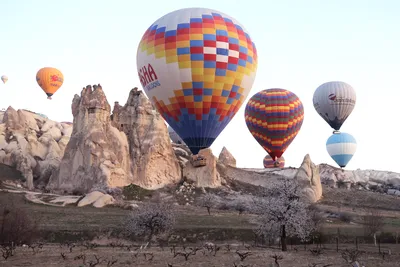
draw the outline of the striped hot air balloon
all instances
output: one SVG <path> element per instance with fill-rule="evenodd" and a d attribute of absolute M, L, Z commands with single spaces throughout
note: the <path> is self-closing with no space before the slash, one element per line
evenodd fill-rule
<path fill-rule="evenodd" d="M 351 134 L 340 132 L 342 133 L 335 133 L 329 137 L 326 143 L 326 148 L 329 154 L 336 163 L 342 168 L 346 166 L 352 158 L 355 153 L 357 148 L 357 144 L 355 139 Z"/>
<path fill-rule="evenodd" d="M 146 94 L 162 116 L 166 121 L 182 139 L 195 156 L 201 149 L 210 147 L 215 140 L 232 119 L 244 102 L 254 82 L 257 66 L 257 53 L 256 48 L 245 28 L 235 19 L 221 12 L 205 8 L 184 8 L 167 14 L 156 21 L 146 30 L 139 44 L 137 52 L 137 66 L 139 79 Z"/>
<path fill-rule="evenodd" d="M 283 89 L 275 88 L 277 89 L 268 89 L 258 92 L 249 99 L 245 109 L 245 119 L 248 129 L 260 145 L 266 150 L 273 160 L 281 157 L 298 133 L 302 125 L 304 117 L 304 109 L 301 101 L 293 92 Z"/>
<path fill-rule="evenodd" d="M 275 161 L 270 157 L 272 156 L 266 155 L 263 160 L 264 169 L 265 168 L 284 168 L 285 164 L 285 160 L 283 156 L 279 158 Z"/>
<path fill-rule="evenodd" d="M 354 89 L 348 84 L 344 82 L 338 81 L 334 81 L 332 82 L 328 82 L 321 85 L 316 89 L 313 96 L 313 100 L 314 108 L 318 113 L 335 131 L 339 131 L 342 125 L 346 120 L 352 112 L 355 106 L 356 102 L 356 93 Z"/>

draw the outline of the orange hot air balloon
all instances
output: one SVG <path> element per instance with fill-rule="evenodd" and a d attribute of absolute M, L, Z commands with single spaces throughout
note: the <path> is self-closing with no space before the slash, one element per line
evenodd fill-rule
<path fill-rule="evenodd" d="M 36 80 L 38 84 L 46 94 L 48 99 L 52 99 L 51 96 L 62 86 L 64 78 L 62 73 L 58 69 L 50 67 L 46 67 L 39 70 L 36 75 Z"/>

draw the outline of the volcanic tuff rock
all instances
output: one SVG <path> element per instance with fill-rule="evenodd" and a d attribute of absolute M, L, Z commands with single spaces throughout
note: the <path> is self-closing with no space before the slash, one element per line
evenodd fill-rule
<path fill-rule="evenodd" d="M 303 191 L 308 198 L 311 202 L 315 202 L 322 198 L 322 187 L 320 174 L 319 167 L 314 164 L 311 160 L 310 156 L 307 154 L 304 158 L 302 163 L 295 176 L 298 180 L 304 184 L 304 188 Z"/>
<path fill-rule="evenodd" d="M 211 148 L 206 148 L 208 149 L 203 149 L 197 154 L 206 159 L 207 165 L 200 167 L 194 167 L 190 161 L 186 162 L 186 164 L 183 170 L 183 177 L 189 181 L 194 182 L 195 187 L 209 187 L 213 188 L 221 186 L 221 178 L 219 173 L 217 169 L 217 159 L 212 153 Z"/>
<path fill-rule="evenodd" d="M 255 169 L 242 169 L 229 166 L 219 166 L 219 168 L 222 178 L 232 180 L 236 180 L 242 182 L 259 186 L 267 187 L 271 184 L 271 180 L 283 178 L 298 179 L 303 186 L 303 191 L 310 202 L 317 202 L 322 196 L 322 187 L 319 174 L 318 166 L 311 162 L 309 155 L 307 154 L 304 158 L 303 162 L 300 168 L 277 168 Z"/>
<path fill-rule="evenodd" d="M 135 88 L 130 91 L 127 102 L 124 106 L 120 106 L 118 102 L 115 103 L 112 117 L 113 125 L 126 134 L 130 145 L 129 150 L 129 156 L 131 164 L 130 169 L 134 178 L 134 183 L 149 189 L 154 189 L 162 187 L 167 184 L 178 182 L 181 178 L 181 169 L 178 161 L 174 153 L 168 133 L 167 127 L 162 117 L 154 108 L 146 96 L 139 89 Z"/>
<path fill-rule="evenodd" d="M 104 187 L 124 186 L 133 183 L 150 189 L 159 188 L 166 184 L 178 182 L 183 176 L 193 181 L 197 186 L 212 187 L 220 186 L 225 179 L 239 180 L 254 185 L 268 186 L 270 179 L 281 177 L 297 177 L 304 181 L 305 191 L 314 201 L 321 196 L 320 180 L 325 184 L 333 186 L 344 184 L 396 195 L 400 192 L 400 173 L 371 170 L 342 170 L 326 164 L 314 165 L 307 155 L 300 168 L 268 169 L 245 169 L 235 168 L 235 158 L 224 148 L 217 160 L 208 148 L 200 153 L 207 158 L 207 167 L 193 168 L 189 162 L 192 155 L 186 145 L 170 143 L 167 127 L 160 115 L 141 91 L 134 89 L 130 92 L 128 102 L 123 106 L 115 104 L 113 114 L 110 119 L 110 107 L 100 85 L 94 87 L 89 86 L 83 89 L 80 96 L 75 95 L 72 105 L 72 112 L 74 116 L 73 131 L 70 123 L 60 123 L 49 120 L 46 116 L 26 110 L 16 110 L 10 107 L 5 111 L 0 111 L 0 163 L 13 167 L 20 171 L 26 179 L 26 186 L 31 189 L 48 185 L 49 189 L 80 190 L 87 192 Z M 0 173 L 0 178 L 4 179 L 4 173 Z"/>
<path fill-rule="evenodd" d="M 322 183 L 332 187 L 336 187 L 340 184 L 346 184 L 349 186 L 358 184 L 366 189 L 374 188 L 378 187 L 387 193 L 388 189 L 393 189 L 400 190 L 400 173 L 392 172 L 388 171 L 368 170 L 346 170 L 334 167 L 327 164 L 320 164 L 319 166 Z"/>
<path fill-rule="evenodd" d="M 0 163 L 14 167 L 22 173 L 26 180 L 26 185 L 30 190 L 37 186 L 45 186 L 53 172 L 57 169 L 60 161 L 63 155 L 71 133 L 72 128 L 69 124 L 55 122 L 33 112 L 25 110 L 16 110 L 10 107 L 5 112 L 0 112 Z"/>
<path fill-rule="evenodd" d="M 81 91 L 81 96 L 75 95 L 71 107 L 74 118 L 73 123 L 73 129 L 70 141 L 67 146 L 58 171 L 51 176 L 48 188 L 51 189 L 70 191 L 75 190 L 86 192 L 94 188 L 98 188 L 122 186 L 129 184 L 133 181 L 130 170 L 129 153 L 129 147 L 126 135 L 111 125 L 110 114 L 110 106 L 100 85 L 93 87 L 89 85 Z"/>
<path fill-rule="evenodd" d="M 228 148 L 224 147 L 223 148 L 220 153 L 218 160 L 221 164 L 227 165 L 232 167 L 236 167 L 236 160 L 233 156 L 227 149 Z"/>

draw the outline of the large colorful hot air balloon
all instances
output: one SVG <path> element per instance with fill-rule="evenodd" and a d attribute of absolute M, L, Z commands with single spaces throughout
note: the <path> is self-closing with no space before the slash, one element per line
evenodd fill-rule
<path fill-rule="evenodd" d="M 170 138 L 171 139 L 173 143 L 180 144 L 184 143 L 183 142 L 183 141 L 179 136 L 172 128 L 173 127 L 168 126 L 168 131 Z"/>
<path fill-rule="evenodd" d="M 281 157 L 298 133 L 302 125 L 304 117 L 304 110 L 303 105 L 299 98 L 292 92 L 284 89 L 267 89 L 257 93 L 250 98 L 246 106 L 245 113 L 245 121 L 251 133 L 257 141 L 268 153 L 274 161 Z"/>
<path fill-rule="evenodd" d="M 214 10 L 203 8 L 185 8 L 167 14 L 156 21 L 147 29 L 140 42 L 137 53 L 137 65 L 140 81 L 148 97 L 166 121 L 184 141 L 194 155 L 198 154 L 199 150 L 210 147 L 214 141 L 235 115 L 245 100 L 254 82 L 257 66 L 257 54 L 255 46 L 246 30 L 237 20 L 225 14 Z"/>
<path fill-rule="evenodd" d="M 342 168 L 346 166 L 356 152 L 357 144 L 355 139 L 351 134 L 340 132 L 342 133 L 335 133 L 329 137 L 326 143 L 326 148 L 329 154 L 336 163 Z"/>
<path fill-rule="evenodd" d="M 346 120 L 353 110 L 355 106 L 356 102 L 356 93 L 354 89 L 348 84 L 344 82 L 338 81 L 331 81 L 333 82 L 328 82 L 321 85 L 316 89 L 313 96 L 313 100 L 314 108 L 323 119 L 334 129 L 338 131 Z"/>
<path fill-rule="evenodd" d="M 4 76 L 1 76 L 1 80 L 2 80 L 4 84 L 8 81 L 8 77 L 6 75 L 2 75 Z"/>
<path fill-rule="evenodd" d="M 58 69 L 49 67 L 46 67 L 39 70 L 36 75 L 36 80 L 39 85 L 46 94 L 48 99 L 52 99 L 51 96 L 62 86 L 64 78 L 62 73 Z"/>
<path fill-rule="evenodd" d="M 285 164 L 285 160 L 283 156 L 279 158 L 275 161 L 272 159 L 270 155 L 266 155 L 263 160 L 264 169 L 265 168 L 284 168 Z"/>

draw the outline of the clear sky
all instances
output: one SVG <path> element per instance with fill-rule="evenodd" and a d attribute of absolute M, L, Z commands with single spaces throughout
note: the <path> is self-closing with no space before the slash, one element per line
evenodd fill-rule
<path fill-rule="evenodd" d="M 147 1 L 123 0 L 70 0 L 66 1 L 44 0 L 0 0 L 0 76 L 6 74 L 9 78 L 7 84 L 0 83 L 0 107 L 25 108 L 48 115 L 51 119 L 59 121 L 72 121 L 71 100 L 85 85 L 101 83 L 111 106 L 116 100 L 125 105 L 130 89 L 136 86 L 141 89 L 136 66 L 136 54 L 137 46 L 145 30 L 158 18 L 171 11 L 186 7 L 202 7 L 215 9 L 236 18 L 247 29 L 256 45 L 259 59 L 256 80 L 248 97 L 264 89 L 277 87 L 290 90 L 299 96 L 305 107 L 305 119 L 299 134 L 284 154 L 288 166 L 298 167 L 308 152 L 314 162 L 335 165 L 325 149 L 326 140 L 332 133 L 332 129 L 315 111 L 312 102 L 313 91 L 322 83 L 334 80 L 341 80 L 353 86 L 357 93 L 357 105 L 340 130 L 352 134 L 358 142 L 358 150 L 345 169 L 371 169 L 400 171 L 399 153 L 400 147 L 399 135 L 400 57 L 400 1 L 394 0 L 278 0 L 213 0 L 193 1 L 189 0 Z M 266 153 L 250 134 L 244 121 L 244 105 L 211 147 L 217 156 L 224 145 L 236 157 L 239 167 L 262 168 L 262 160 Z M 37 84 L 35 78 L 36 72 L 45 65 L 59 68 L 64 74 L 64 84 L 50 102 Z"/>

